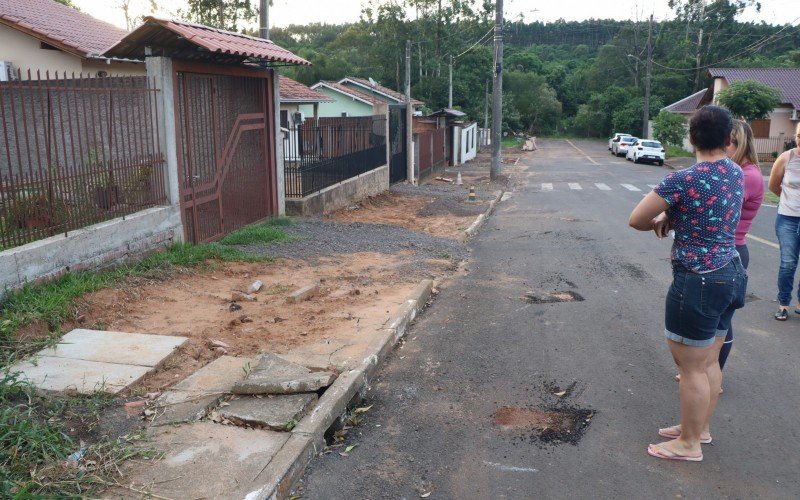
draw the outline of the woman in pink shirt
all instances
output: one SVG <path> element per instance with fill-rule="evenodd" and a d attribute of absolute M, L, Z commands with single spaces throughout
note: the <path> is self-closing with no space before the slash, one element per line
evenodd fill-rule
<path fill-rule="evenodd" d="M 746 236 L 755 217 L 762 203 L 764 195 L 764 181 L 759 165 L 752 129 L 746 122 L 735 119 L 731 137 L 731 143 L 728 149 L 728 156 L 742 168 L 745 178 L 744 196 L 740 220 L 735 235 L 735 245 L 741 259 L 744 268 L 747 269 L 749 262 L 749 252 L 746 243 Z M 722 369 L 732 348 L 733 332 L 731 327 L 726 336 L 719 358 L 720 369 Z"/>
<path fill-rule="evenodd" d="M 761 205 L 764 195 L 764 182 L 758 162 L 753 133 L 750 126 L 746 122 L 739 120 L 734 120 L 731 136 L 731 142 L 727 150 L 728 157 L 742 167 L 745 179 L 744 194 L 740 220 L 735 235 L 735 246 L 740 256 L 743 267 L 747 269 L 749 262 L 749 252 L 746 243 L 746 236 L 755 217 Z M 725 363 L 732 348 L 733 336 L 732 325 L 727 333 L 719 355 L 719 361 L 720 369 L 724 368 Z M 676 380 L 680 381 L 680 376 L 676 375 Z"/>

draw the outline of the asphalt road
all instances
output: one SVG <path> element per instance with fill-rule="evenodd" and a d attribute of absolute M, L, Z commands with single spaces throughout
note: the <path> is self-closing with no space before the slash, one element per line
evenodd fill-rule
<path fill-rule="evenodd" d="M 724 376 L 724 392 L 712 427 L 713 445 L 705 445 L 703 463 L 665 462 L 646 455 L 646 444 L 659 441 L 656 428 L 678 422 L 676 373 L 663 338 L 663 303 L 670 278 L 667 241 L 627 228 L 627 218 L 634 205 L 668 172 L 662 167 L 634 164 L 612 156 L 602 143 L 587 141 L 539 140 L 540 149 L 525 161 L 511 193 L 473 241 L 468 273 L 451 281 L 410 331 L 403 346 L 396 350 L 367 394 L 368 403 L 375 405 L 347 439 L 347 445 L 358 444 L 345 458 L 340 447 L 314 460 L 298 492 L 305 498 L 320 499 L 427 498 L 797 498 L 800 494 L 800 315 L 783 324 L 772 320 L 778 257 L 772 226 L 776 209 L 764 206 L 754 224 L 750 268 L 750 303 L 735 316 L 736 342 Z M 574 443 L 542 442 L 537 419 L 528 429 L 499 426 L 497 416 L 515 409 L 577 408 L 593 412 L 582 438 Z M 540 298 L 549 292 L 572 292 L 585 300 L 535 304 L 523 298 L 531 290 Z"/>

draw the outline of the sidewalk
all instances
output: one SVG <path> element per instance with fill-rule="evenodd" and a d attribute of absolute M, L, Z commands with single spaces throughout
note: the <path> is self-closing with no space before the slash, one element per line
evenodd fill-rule
<path fill-rule="evenodd" d="M 105 498 L 285 498 L 313 456 L 324 451 L 336 433 L 348 432 L 348 419 L 369 409 L 355 409 L 362 393 L 380 364 L 436 293 L 437 284 L 459 269 L 469 253 L 464 241 L 474 232 L 502 195 L 505 180 L 490 182 L 487 167 L 477 163 L 435 174 L 452 180 L 460 170 L 464 185 L 430 179 L 421 186 L 397 185 L 389 192 L 323 218 L 301 218 L 284 228 L 295 239 L 279 244 L 241 246 L 244 251 L 276 257 L 274 263 L 225 265 L 213 272 L 121 292 L 108 291 L 88 299 L 97 307 L 89 313 L 91 320 L 107 319 L 110 308 L 114 314 L 109 329 L 157 334 L 172 333 L 189 339 L 174 356 L 126 393 L 126 403 L 138 409 L 133 418 L 143 418 L 147 438 L 138 445 L 155 453 L 152 459 L 125 462 L 118 486 L 104 492 Z M 252 301 L 240 300 L 237 312 L 228 312 L 230 288 L 243 288 L 255 279 L 264 283 Z M 467 189 L 474 185 L 477 202 L 467 203 Z M 287 375 L 281 380 L 265 380 L 264 373 Z M 134 394 L 161 392 L 154 401 Z M 162 311 L 152 309 L 159 300 L 168 304 Z"/>

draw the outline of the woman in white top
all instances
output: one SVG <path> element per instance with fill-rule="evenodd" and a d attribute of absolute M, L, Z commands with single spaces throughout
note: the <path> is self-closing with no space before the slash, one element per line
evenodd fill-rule
<path fill-rule="evenodd" d="M 794 278 L 800 254 L 800 123 L 797 123 L 795 141 L 797 146 L 781 154 L 773 165 L 768 185 L 769 190 L 781 197 L 775 224 L 776 233 L 780 246 L 780 266 L 777 279 L 779 308 L 774 316 L 776 320 L 785 321 L 789 318 L 788 309 L 791 302 Z M 795 313 L 800 314 L 800 284 L 798 290 L 798 303 L 795 309 Z"/>

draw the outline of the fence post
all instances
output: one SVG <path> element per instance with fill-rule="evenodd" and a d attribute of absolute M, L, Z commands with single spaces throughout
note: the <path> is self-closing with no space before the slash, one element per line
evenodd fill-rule
<path fill-rule="evenodd" d="M 158 131 L 158 140 L 163 148 L 165 159 L 164 180 L 165 192 L 168 203 L 179 209 L 180 205 L 180 179 L 177 155 L 177 131 L 175 119 L 175 101 L 173 81 L 173 72 L 172 59 L 165 57 L 158 57 L 148 56 L 146 60 L 147 77 L 153 80 L 155 87 L 160 91 L 156 93 L 157 107 L 157 113 L 153 113 L 153 119 L 157 121 L 152 130 Z M 175 235 L 175 239 L 182 239 L 183 231 L 181 226 L 180 234 Z"/>
<path fill-rule="evenodd" d="M 283 136 L 280 123 L 280 85 L 278 73 L 272 69 L 273 96 L 274 116 L 272 117 L 275 131 L 276 157 L 277 180 L 278 215 L 284 216 L 286 212 L 285 207 L 286 206 L 285 199 L 286 197 L 284 152 L 283 149 Z M 271 117 L 265 117 L 267 121 Z"/>

